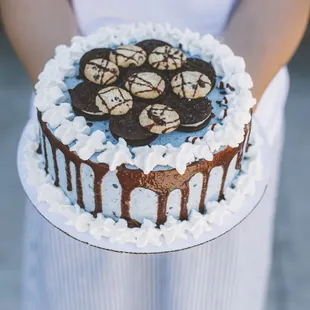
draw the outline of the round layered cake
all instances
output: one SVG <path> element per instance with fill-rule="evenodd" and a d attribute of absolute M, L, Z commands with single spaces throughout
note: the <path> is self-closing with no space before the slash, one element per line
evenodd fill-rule
<path fill-rule="evenodd" d="M 172 217 L 185 222 L 193 210 L 204 214 L 208 212 L 208 204 L 225 199 L 225 191 L 232 186 L 241 173 L 251 128 L 251 109 L 256 103 L 249 89 L 253 86 L 251 78 L 245 71 L 245 64 L 242 58 L 234 55 L 230 48 L 216 40 L 210 35 L 204 36 L 159 25 L 126 25 L 113 28 L 103 28 L 88 37 L 73 37 L 71 46 L 60 46 L 56 48 L 55 57 L 47 63 L 36 87 L 37 95 L 35 100 L 40 128 L 40 150 L 44 158 L 45 171 L 52 176 L 54 184 L 62 190 L 72 203 L 96 217 L 100 215 L 115 220 L 125 219 L 130 227 L 138 227 L 146 220 L 152 221 L 158 227 Z"/>

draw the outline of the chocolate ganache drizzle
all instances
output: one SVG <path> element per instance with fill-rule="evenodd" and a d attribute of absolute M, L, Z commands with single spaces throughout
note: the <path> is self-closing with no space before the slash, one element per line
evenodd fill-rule
<path fill-rule="evenodd" d="M 85 81 L 69 91 L 73 108 L 77 115 L 83 115 L 87 120 L 105 122 L 110 118 L 110 131 L 115 138 L 124 138 L 130 145 L 148 145 L 160 135 L 175 130 L 193 132 L 207 126 L 213 117 L 211 101 L 206 97 L 215 85 L 215 71 L 210 64 L 200 59 L 186 58 L 182 51 L 173 48 L 165 42 L 154 40 L 145 40 L 134 46 L 123 46 L 114 51 L 109 49 L 96 49 L 85 54 L 80 61 L 80 75 Z M 218 199 L 222 200 L 229 167 L 236 155 L 237 157 L 235 168 L 240 170 L 244 152 L 247 150 L 251 127 L 249 123 L 245 128 L 245 139 L 235 148 L 227 147 L 214 154 L 212 161 L 202 160 L 193 162 L 187 166 L 185 173 L 181 175 L 176 169 L 158 170 L 146 174 L 141 170 L 127 168 L 124 164 L 116 168 L 116 175 L 121 186 L 120 209 L 120 217 L 127 220 L 129 227 L 135 227 L 141 224 L 131 217 L 131 194 L 137 188 L 149 189 L 157 195 L 157 226 L 165 223 L 167 216 L 167 203 L 169 195 L 175 190 L 180 190 L 181 195 L 179 217 L 180 221 L 188 219 L 188 204 L 191 178 L 198 173 L 202 174 L 202 186 L 200 195 L 199 212 L 206 213 L 205 203 L 210 175 L 213 168 L 220 166 L 223 170 Z M 89 166 L 94 173 L 93 184 L 94 205 L 92 214 L 104 213 L 102 185 L 110 167 L 106 164 L 82 159 L 67 146 L 57 139 L 42 119 L 42 115 L 38 111 L 38 117 L 42 132 L 41 149 L 45 159 L 45 172 L 50 173 L 53 168 L 55 186 L 60 186 L 57 151 L 63 153 L 65 164 L 66 188 L 70 193 L 76 188 L 76 203 L 85 210 L 85 200 L 83 196 L 83 182 L 81 172 L 81 164 Z M 49 159 L 47 143 L 51 146 L 53 163 Z M 71 164 L 75 166 L 75 185 L 73 182 Z M 200 137 L 192 137 L 185 142 L 194 143 Z M 215 129 L 213 124 L 210 130 Z M 107 92 L 109 96 L 103 97 Z"/>
<path fill-rule="evenodd" d="M 219 197 L 219 200 L 223 198 L 224 186 L 229 166 L 235 155 L 238 155 L 235 168 L 240 170 L 244 147 L 247 140 L 243 140 L 245 141 L 235 148 L 228 147 L 214 155 L 214 159 L 210 161 L 203 160 L 192 163 L 187 167 L 186 172 L 182 175 L 175 169 L 159 171 L 152 171 L 148 174 L 144 174 L 141 170 L 126 169 L 125 165 L 118 167 L 116 173 L 122 190 L 120 207 L 121 209 L 121 217 L 127 220 L 130 226 L 136 226 L 141 225 L 130 217 L 130 198 L 132 191 L 136 188 L 140 187 L 151 190 L 158 195 L 157 224 L 162 224 L 166 221 L 167 205 L 168 196 L 174 190 L 179 189 L 181 192 L 181 201 L 179 218 L 185 221 L 188 217 L 187 205 L 189 194 L 189 181 L 195 174 L 200 173 L 203 175 L 203 183 L 200 198 L 199 211 L 204 214 L 205 210 L 205 201 L 210 173 L 213 168 L 218 167 L 223 167 L 223 172 Z M 48 163 L 46 148 L 46 138 L 52 148 L 53 155 L 58 150 L 64 154 L 66 165 L 66 171 L 67 189 L 72 192 L 72 181 L 70 165 L 71 161 L 75 166 L 76 178 L 77 203 L 81 208 L 85 208 L 83 197 L 83 190 L 81 174 L 81 163 L 85 164 L 92 168 L 94 175 L 94 186 L 93 186 L 95 201 L 94 215 L 103 212 L 101 183 L 104 182 L 104 177 L 109 170 L 108 165 L 104 164 L 96 163 L 90 160 L 82 160 L 79 156 L 72 152 L 51 133 L 46 124 L 42 121 L 40 113 L 38 117 L 40 122 L 41 128 L 45 137 L 43 140 L 43 147 L 45 159 L 45 166 L 49 173 L 52 166 Z M 59 172 L 57 162 L 57 157 L 53 156 L 55 177 L 55 185 L 59 187 Z M 250 129 L 249 124 L 245 129 L 245 133 L 248 138 Z"/>

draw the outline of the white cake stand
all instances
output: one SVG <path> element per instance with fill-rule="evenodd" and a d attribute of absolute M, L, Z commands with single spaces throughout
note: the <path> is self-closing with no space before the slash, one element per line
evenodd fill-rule
<path fill-rule="evenodd" d="M 25 165 L 23 163 L 24 159 L 23 155 L 23 151 L 29 126 L 29 124 L 27 124 L 22 134 L 18 147 L 17 165 L 20 179 L 26 194 L 33 205 L 40 214 L 53 226 L 69 236 L 79 241 L 94 247 L 106 250 L 124 253 L 141 254 L 155 254 L 183 250 L 195 247 L 211 241 L 223 235 L 228 233 L 238 225 L 258 206 L 266 191 L 269 178 L 270 166 L 270 161 L 267 159 L 270 158 L 270 149 L 265 141 L 261 148 L 262 159 L 264 167 L 263 180 L 256 182 L 256 190 L 254 196 L 248 196 L 238 212 L 226 218 L 222 226 L 212 225 L 212 231 L 206 232 L 197 239 L 190 236 L 187 240 L 176 241 L 169 245 L 163 243 L 161 247 L 153 246 L 148 246 L 144 248 L 139 248 L 134 244 L 116 244 L 112 243 L 106 238 L 99 240 L 94 239 L 89 233 L 80 233 L 72 226 L 65 225 L 66 220 L 61 214 L 49 212 L 47 203 L 42 203 L 38 201 L 36 190 L 34 186 L 30 185 L 26 182 L 26 177 L 27 173 Z M 261 127 L 256 125 L 260 135 L 265 136 Z"/>

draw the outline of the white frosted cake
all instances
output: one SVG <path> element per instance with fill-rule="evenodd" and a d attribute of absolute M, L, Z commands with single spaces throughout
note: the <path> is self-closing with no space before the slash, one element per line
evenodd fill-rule
<path fill-rule="evenodd" d="M 208 224 L 208 217 L 235 195 L 239 196 L 240 178 L 244 180 L 244 169 L 247 165 L 245 155 L 248 149 L 251 126 L 251 108 L 256 104 L 251 92 L 252 80 L 246 71 L 243 58 L 234 55 L 230 48 L 209 35 L 201 36 L 188 30 L 184 32 L 163 25 L 141 24 L 100 29 L 88 37 L 73 37 L 71 46 L 57 46 L 54 58 L 47 63 L 37 82 L 35 105 L 37 109 L 40 132 L 38 155 L 49 180 L 39 191 L 61 196 L 59 204 L 72 207 L 68 208 L 88 220 L 87 229 L 95 238 L 110 237 L 113 242 L 136 242 L 143 229 L 153 229 L 159 237 L 172 227 L 183 227 L 183 237 L 201 220 Z M 139 246 L 147 245 L 145 239 Z M 170 234 L 167 242 L 173 242 Z M 251 177 L 246 175 L 248 181 Z"/>

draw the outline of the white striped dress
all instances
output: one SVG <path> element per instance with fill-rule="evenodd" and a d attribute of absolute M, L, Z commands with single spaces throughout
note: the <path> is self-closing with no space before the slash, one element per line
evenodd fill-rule
<path fill-rule="evenodd" d="M 260 103 L 257 113 L 257 118 L 268 131 L 268 141 L 273 148 L 274 160 L 274 169 L 271 182 L 262 202 L 240 225 L 221 237 L 202 246 L 181 252 L 158 255 L 134 255 L 114 253 L 90 247 L 71 238 L 59 231 L 44 220 L 30 203 L 27 203 L 25 225 L 23 289 L 22 309 L 29 310 L 107 310 L 239 310 L 262 310 L 269 268 L 271 249 L 273 216 L 277 189 L 278 167 L 283 141 L 283 112 L 287 94 L 288 82 L 288 71 L 284 68 L 278 74 L 266 91 Z M 135 21 L 169 23 L 173 26 L 183 29 L 187 28 L 203 33 L 210 33 L 217 37 L 222 33 L 237 3 L 233 0 L 156 0 L 152 1 L 140 0 L 74 0 L 73 5 L 82 32 L 87 35 L 101 26 Z"/>

